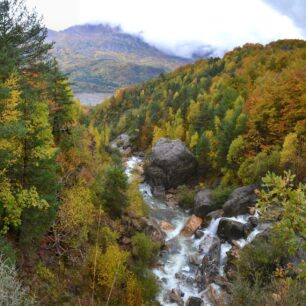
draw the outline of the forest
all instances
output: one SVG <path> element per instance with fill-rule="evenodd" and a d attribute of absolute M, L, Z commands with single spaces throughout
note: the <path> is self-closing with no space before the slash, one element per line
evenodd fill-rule
<path fill-rule="evenodd" d="M 160 305 L 156 300 L 160 286 L 152 271 L 162 246 L 147 228 L 152 228 L 147 207 L 138 188 L 141 179 L 136 175 L 133 181 L 128 180 L 120 153 L 111 146 L 111 141 L 124 132 L 130 135 L 134 152 L 148 153 L 160 138 L 181 139 L 196 157 L 199 169 L 196 184 L 178 187 L 184 206 L 193 201 L 194 185 L 214 188 L 216 198 L 222 202 L 235 187 L 261 182 L 266 187 L 259 191 L 258 207 L 264 211 L 273 201 L 282 206 L 282 218 L 273 226 L 272 243 L 264 242 L 254 248 L 246 247 L 235 264 L 237 269 L 227 305 L 305 305 L 305 261 L 297 267 L 284 259 L 300 250 L 299 242 L 305 251 L 306 226 L 305 222 L 306 204 L 305 196 L 306 114 L 306 42 L 301 40 L 280 40 L 267 45 L 247 44 L 227 53 L 224 57 L 201 60 L 143 83 L 118 90 L 113 97 L 93 109 L 83 106 L 74 100 L 68 76 L 60 71 L 57 61 L 51 55 L 52 43 L 46 42 L 48 32 L 37 14 L 27 9 L 24 0 L 2 0 L 0 4 L 0 305 L 104 305 L 121 306 Z"/>

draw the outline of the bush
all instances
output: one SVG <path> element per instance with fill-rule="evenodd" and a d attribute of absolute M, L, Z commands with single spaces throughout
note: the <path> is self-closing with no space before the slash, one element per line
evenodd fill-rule
<path fill-rule="evenodd" d="M 132 237 L 133 254 L 135 255 L 141 264 L 146 265 L 150 263 L 154 260 L 154 256 L 153 256 L 156 252 L 157 251 L 157 247 L 148 236 L 143 233 L 137 233 L 136 235 Z"/>
<path fill-rule="evenodd" d="M 147 216 L 148 214 L 148 206 L 144 203 L 142 195 L 139 190 L 140 178 L 135 174 L 134 173 L 132 182 L 129 185 L 128 191 L 127 193 L 129 201 L 129 205 L 128 210 L 135 213 L 138 216 Z"/>
<path fill-rule="evenodd" d="M 196 192 L 196 191 L 189 187 L 185 185 L 182 185 L 177 188 L 177 192 L 178 202 L 179 206 L 184 209 L 189 209 L 193 208 L 194 204 L 194 200 Z"/>
<path fill-rule="evenodd" d="M 240 166 L 238 171 L 238 175 L 244 184 L 249 184 L 257 182 L 269 171 L 272 171 L 278 173 L 280 169 L 280 151 L 276 148 L 270 152 L 261 152 L 254 157 L 250 159 L 245 160 Z"/>
<path fill-rule="evenodd" d="M 215 203 L 220 207 L 225 203 L 233 189 L 232 187 L 225 187 L 221 185 L 220 185 L 212 191 L 212 198 Z"/>

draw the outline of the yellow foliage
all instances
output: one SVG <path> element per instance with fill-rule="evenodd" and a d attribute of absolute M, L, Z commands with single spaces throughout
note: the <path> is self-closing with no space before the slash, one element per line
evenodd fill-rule
<path fill-rule="evenodd" d="M 131 273 L 130 272 L 127 278 L 126 297 L 126 306 L 138 306 L 142 305 L 143 301 L 141 292 L 140 287 L 135 276 Z"/>
<path fill-rule="evenodd" d="M 198 132 L 195 132 L 192 136 L 190 142 L 189 147 L 192 149 L 197 146 L 199 140 L 199 136 Z"/>
<path fill-rule="evenodd" d="M 166 136 L 166 134 L 163 129 L 162 129 L 157 126 L 155 126 L 153 132 L 153 139 L 152 143 L 154 144 L 161 138 L 165 136 Z"/>
<path fill-rule="evenodd" d="M 146 206 L 144 205 L 143 198 L 139 190 L 140 179 L 138 175 L 134 175 L 133 179 L 129 186 L 128 193 L 129 203 L 128 211 L 133 211 L 136 215 L 140 216 L 144 216 L 146 213 L 146 209 L 145 211 Z"/>
<path fill-rule="evenodd" d="M 63 203 L 59 210 L 58 217 L 58 221 L 55 227 L 55 229 L 61 241 L 66 245 L 71 248 L 77 248 L 87 241 L 88 237 L 89 229 L 94 221 L 94 214 L 95 210 L 92 201 L 90 191 L 88 188 L 81 186 L 76 186 L 64 192 L 63 199 Z"/>
<path fill-rule="evenodd" d="M 98 283 L 101 286 L 105 286 L 112 289 L 113 284 L 120 284 L 124 278 L 126 273 L 126 265 L 129 253 L 125 251 L 121 251 L 118 245 L 110 245 L 104 254 L 102 252 L 100 249 L 93 249 L 91 261 L 91 264 L 94 265 L 96 252 L 97 252 L 96 263 L 96 267 Z"/>

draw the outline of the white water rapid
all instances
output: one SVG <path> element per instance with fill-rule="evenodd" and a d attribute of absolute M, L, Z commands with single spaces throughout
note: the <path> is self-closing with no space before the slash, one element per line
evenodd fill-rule
<path fill-rule="evenodd" d="M 211 305 L 207 299 L 205 291 L 200 291 L 195 280 L 196 273 L 199 267 L 190 261 L 196 261 L 201 264 L 203 258 L 208 251 L 214 239 L 217 235 L 218 226 L 221 218 L 213 219 L 207 228 L 200 229 L 204 234 L 202 238 L 198 239 L 194 237 L 186 238 L 180 235 L 180 233 L 190 215 L 179 208 L 173 208 L 169 206 L 164 202 L 153 197 L 149 184 L 144 183 L 138 186 L 145 202 L 149 207 L 150 213 L 150 217 L 155 219 L 158 223 L 165 221 L 173 225 L 175 229 L 171 231 L 165 231 L 166 237 L 167 250 L 160 251 L 160 261 L 158 266 L 152 270 L 160 282 L 161 290 L 157 300 L 165 306 L 175 305 L 168 300 L 169 293 L 172 289 L 179 290 L 184 294 L 183 299 L 185 303 L 190 296 L 201 297 L 207 306 Z M 231 247 L 230 243 L 221 243 L 219 274 L 224 276 L 224 268 L 227 258 L 227 253 Z M 133 156 L 126 163 L 126 174 L 131 181 L 133 171 L 136 166 L 142 162 L 141 158 Z M 241 239 L 236 242 L 242 247 L 251 242 L 260 231 L 255 228 L 250 234 L 247 239 Z M 250 215 L 243 215 L 237 217 L 229 218 L 243 223 L 247 222 Z M 212 283 L 213 288 L 218 291 L 219 287 Z"/>

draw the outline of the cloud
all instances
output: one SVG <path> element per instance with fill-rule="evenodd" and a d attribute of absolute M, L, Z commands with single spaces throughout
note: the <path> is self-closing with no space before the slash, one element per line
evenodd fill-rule
<path fill-rule="evenodd" d="M 266 3 L 262 0 L 140 0 L 55 0 L 51 1 L 41 0 L 27 0 L 32 5 L 36 5 L 38 11 L 44 14 L 47 26 L 54 29 L 62 29 L 74 24 L 107 22 L 113 25 L 120 25 L 124 31 L 142 36 L 144 40 L 166 51 L 182 56 L 189 56 L 196 51 L 205 51 L 212 46 L 218 50 L 228 50 L 248 42 L 256 42 L 267 43 L 273 40 L 284 38 L 303 38 L 303 31 L 295 25 L 292 19 L 274 8 L 270 3 Z"/>
<path fill-rule="evenodd" d="M 289 17 L 293 20 L 295 24 L 303 30 L 305 37 L 306 35 L 306 1 L 304 0 L 264 0 L 265 2 L 283 14 L 287 15 Z"/>

